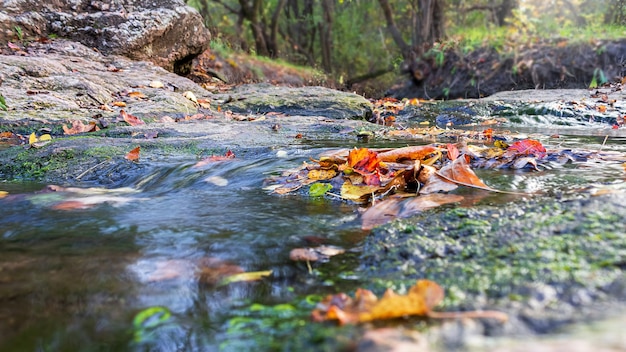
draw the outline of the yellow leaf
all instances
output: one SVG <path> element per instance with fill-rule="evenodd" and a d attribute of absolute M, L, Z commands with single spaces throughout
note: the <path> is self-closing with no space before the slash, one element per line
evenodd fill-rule
<path fill-rule="evenodd" d="M 265 271 L 247 272 L 234 274 L 226 277 L 220 281 L 219 286 L 226 285 L 236 282 L 242 282 L 257 281 L 272 274 L 272 270 Z"/>
<path fill-rule="evenodd" d="M 348 200 L 357 201 L 362 201 L 374 192 L 381 188 L 377 186 L 361 185 L 354 185 L 348 181 L 345 181 L 341 188 L 341 197 Z"/>
<path fill-rule="evenodd" d="M 8 192 L 6 191 L 0 191 L 0 198 L 3 198 L 7 196 L 8 194 Z"/>
<path fill-rule="evenodd" d="M 45 134 L 41 136 L 40 136 L 38 140 L 41 141 L 48 141 L 52 140 L 51 135 L 49 134 Z"/>
<path fill-rule="evenodd" d="M 34 132 L 29 136 L 29 144 L 31 144 L 31 145 L 36 142 L 37 142 L 37 138 Z"/>
<path fill-rule="evenodd" d="M 310 170 L 308 173 L 308 178 L 314 180 L 327 180 L 332 178 L 336 176 L 337 174 L 338 173 L 334 170 L 331 169 L 327 170 Z"/>

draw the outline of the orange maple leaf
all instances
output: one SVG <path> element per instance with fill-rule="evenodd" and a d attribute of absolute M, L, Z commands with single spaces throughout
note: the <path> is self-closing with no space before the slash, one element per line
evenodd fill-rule
<path fill-rule="evenodd" d="M 360 174 L 364 177 L 364 183 L 367 185 L 380 185 L 380 160 L 377 153 L 366 148 L 352 149 L 347 158 L 348 165 L 356 172 Z"/>
<path fill-rule="evenodd" d="M 137 161 L 139 160 L 140 150 L 140 146 L 137 146 L 137 147 L 130 151 L 125 157 L 125 159 L 132 161 Z"/>

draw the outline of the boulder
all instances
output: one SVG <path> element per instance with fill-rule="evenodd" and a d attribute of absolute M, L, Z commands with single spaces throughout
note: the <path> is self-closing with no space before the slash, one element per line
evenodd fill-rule
<path fill-rule="evenodd" d="M 107 54 L 123 55 L 132 59 L 151 61 L 168 70 L 182 74 L 189 73 L 192 59 L 207 48 L 210 38 L 210 33 L 203 24 L 202 18 L 196 10 L 188 6 L 181 0 L 152 0 L 148 1 L 128 0 L 55 0 L 43 2 L 32 0 L 5 0 L 0 11 L 0 47 L 10 41 L 28 41 L 51 34 L 78 42 Z"/>

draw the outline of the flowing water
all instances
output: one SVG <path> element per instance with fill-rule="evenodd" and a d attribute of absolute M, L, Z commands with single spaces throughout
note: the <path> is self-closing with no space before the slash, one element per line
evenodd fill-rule
<path fill-rule="evenodd" d="M 307 316 L 314 303 L 305 304 L 310 297 L 342 291 L 351 292 L 362 283 L 352 272 L 356 267 L 360 242 L 367 234 L 360 229 L 358 207 L 332 199 L 308 198 L 305 193 L 288 196 L 276 196 L 263 189 L 264 177 L 296 166 L 325 150 L 328 145 L 312 144 L 308 150 L 289 150 L 286 159 L 271 153 L 212 164 L 199 169 L 188 163 L 155 165 L 150 174 L 136 175 L 121 189 L 104 192 L 92 190 L 84 194 L 76 190 L 59 189 L 55 192 L 44 191 L 46 185 L 27 183 L 0 183 L 0 189 L 10 194 L 0 201 L 0 349 L 4 351 L 173 350 L 252 350 L 255 339 L 237 341 L 247 334 L 265 334 L 256 324 L 246 331 L 246 311 L 283 306 L 267 314 L 283 315 L 285 321 L 298 325 L 309 324 Z M 619 164 L 591 166 L 582 173 L 577 167 L 555 165 L 540 172 L 481 170 L 478 174 L 494 188 L 527 191 L 572 192 L 591 183 L 613 183 L 623 181 L 624 171 Z M 572 128 L 559 131 L 561 139 L 545 140 L 553 146 L 611 150 L 626 153 L 626 139 L 616 134 L 606 142 L 607 129 Z M 289 261 L 289 252 L 292 248 L 311 246 L 319 243 L 338 246 L 349 251 L 324 263 L 315 263 L 311 274 L 305 264 Z M 222 276 L 243 270 L 249 272 L 272 270 L 272 275 L 255 282 L 219 283 Z M 78 199 L 95 203 L 92 207 L 81 209 L 59 206 Z M 486 202 L 511 201 L 511 197 L 495 195 Z M 353 147 L 355 143 L 333 142 L 338 146 Z M 523 133 L 537 132 L 540 128 L 529 127 Z"/>

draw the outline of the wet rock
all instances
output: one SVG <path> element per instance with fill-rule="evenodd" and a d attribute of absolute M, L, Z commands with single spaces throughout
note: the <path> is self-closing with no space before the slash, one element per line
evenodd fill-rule
<path fill-rule="evenodd" d="M 43 2 L 28 0 L 5 2 L 0 12 L 0 44 L 5 44 L 9 41 L 19 41 L 33 37 L 40 37 L 52 34 L 78 42 L 107 54 L 123 55 L 133 59 L 151 61 L 168 70 L 186 74 L 191 70 L 191 60 L 209 46 L 210 32 L 204 27 L 201 16 L 193 9 L 185 5 L 182 0 L 166 0 L 144 1 L 130 0 L 116 1 L 112 0 L 92 1 L 88 0 Z M 15 28 L 20 28 L 20 35 Z"/>
<path fill-rule="evenodd" d="M 374 229 L 365 240 L 359 275 L 371 282 L 380 282 L 387 288 L 392 282 L 399 286 L 418 278 L 429 278 L 446 288 L 447 310 L 495 309 L 506 312 L 511 320 L 505 325 L 496 325 L 484 320 L 476 334 L 494 335 L 523 332 L 531 334 L 553 332 L 564 325 L 606 316 L 612 303 L 623 299 L 624 285 L 623 261 L 619 253 L 623 247 L 623 237 L 617 228 L 623 228 L 626 200 L 620 192 L 603 196 L 565 195 L 560 199 L 542 198 L 501 206 L 475 205 L 470 209 L 455 209 L 431 212 Z M 439 337 L 447 347 L 467 346 L 473 338 L 467 338 L 457 329 L 442 330 Z M 458 248 L 441 256 L 429 256 L 425 258 L 418 253 L 436 253 L 437 248 L 452 245 Z"/>
<path fill-rule="evenodd" d="M 0 55 L 0 75 L 3 79 L 3 93 L 10 111 L 0 111 L 0 120 L 7 122 L 15 122 L 21 120 L 34 120 L 44 122 L 63 122 L 67 119 L 80 119 L 85 120 L 96 114 L 114 115 L 119 112 L 110 104 L 114 101 L 127 100 L 126 110 L 135 115 L 159 117 L 168 114 L 182 112 L 196 112 L 197 108 L 195 104 L 184 97 L 182 93 L 186 91 L 192 91 L 199 97 L 208 97 L 210 94 L 189 80 L 169 72 L 149 62 L 133 61 L 120 56 L 105 56 L 79 43 L 63 40 L 56 40 L 45 44 L 33 43 L 28 48 L 28 56 L 8 55 Z M 146 95 L 148 99 L 137 99 L 120 96 L 123 92 L 138 91 Z M 155 79 L 166 84 L 166 88 L 151 88 L 150 83 Z M 108 109 L 102 109 L 106 105 Z"/>
<path fill-rule="evenodd" d="M 391 352 L 414 351 L 421 351 L 426 352 L 431 350 L 428 345 L 426 337 L 414 331 L 402 329 L 386 328 L 381 328 L 367 331 L 360 340 L 357 345 L 356 351 L 361 352 Z"/>
<path fill-rule="evenodd" d="M 273 112 L 287 115 L 310 116 L 322 116 L 333 119 L 354 119 L 367 120 L 372 114 L 372 106 L 370 102 L 361 96 L 353 93 L 344 92 L 322 87 L 302 87 L 294 88 L 264 84 L 252 84 L 240 86 L 229 92 L 222 107 L 239 113 L 266 113 Z"/>

